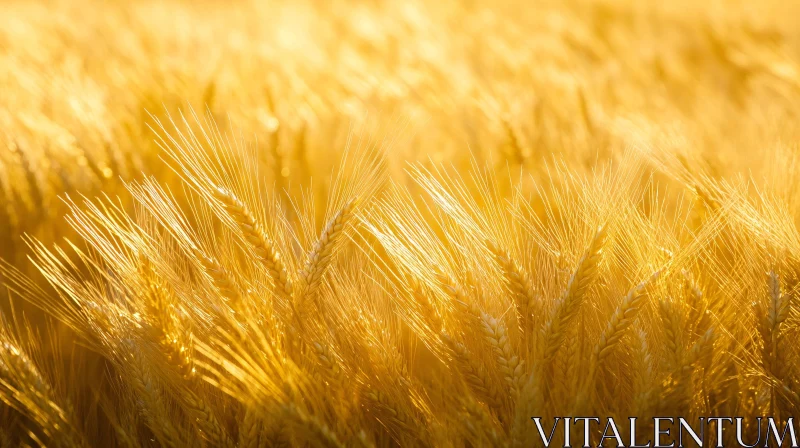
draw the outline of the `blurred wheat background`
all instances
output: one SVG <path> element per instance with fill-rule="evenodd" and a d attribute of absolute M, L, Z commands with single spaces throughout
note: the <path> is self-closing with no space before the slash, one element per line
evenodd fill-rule
<path fill-rule="evenodd" d="M 800 408 L 800 354 L 792 340 L 799 332 L 800 246 L 800 181 L 794 178 L 800 164 L 800 3 L 793 1 L 673 1 L 581 0 L 520 2 L 507 0 L 379 1 L 5 1 L 0 2 L 0 270 L 0 446 L 238 446 L 537 446 L 538 432 L 530 417 L 583 416 L 774 416 L 785 423 Z M 751 420 L 744 432 L 753 441 L 760 430 Z"/>

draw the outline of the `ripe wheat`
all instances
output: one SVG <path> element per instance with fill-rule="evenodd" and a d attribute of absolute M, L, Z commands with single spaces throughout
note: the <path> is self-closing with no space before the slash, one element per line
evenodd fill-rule
<path fill-rule="evenodd" d="M 0 276 L 0 446 L 202 446 L 241 447 L 537 446 L 540 434 L 530 417 L 598 416 L 773 417 L 783 425 L 800 410 L 800 356 L 792 343 L 800 325 L 800 187 L 797 180 L 800 103 L 800 63 L 795 3 L 772 0 L 736 3 L 600 1 L 538 2 L 535 9 L 516 1 L 254 2 L 27 2 L 5 1 L 0 19 Z M 754 441 L 758 428 L 748 425 L 743 437 Z M 592 428 L 588 436 L 598 442 L 603 428 Z"/>

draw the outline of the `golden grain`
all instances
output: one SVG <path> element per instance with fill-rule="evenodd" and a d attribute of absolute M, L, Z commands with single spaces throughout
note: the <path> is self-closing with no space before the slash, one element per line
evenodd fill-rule
<path fill-rule="evenodd" d="M 266 235 L 262 227 L 244 203 L 239 200 L 232 192 L 219 188 L 215 193 L 215 197 L 223 204 L 226 210 L 237 224 L 244 238 L 253 248 L 256 256 L 267 269 L 276 285 L 276 292 L 286 298 L 290 298 L 292 294 L 292 282 L 288 275 L 287 269 L 284 265 L 280 254 Z"/>
<path fill-rule="evenodd" d="M 362 446 L 537 446 L 538 433 L 530 418 L 576 415 L 675 416 L 775 416 L 784 423 L 800 410 L 800 356 L 791 342 L 800 324 L 796 298 L 800 291 L 800 156 L 792 142 L 800 141 L 800 34 L 790 19 L 800 14 L 797 2 L 747 0 L 719 5 L 681 0 L 660 3 L 623 0 L 540 2 L 532 9 L 515 0 L 425 2 L 418 0 L 303 2 L 107 2 L 4 1 L 0 22 L 0 279 L 0 446 Z M 755 441 L 754 424 L 743 435 Z"/>

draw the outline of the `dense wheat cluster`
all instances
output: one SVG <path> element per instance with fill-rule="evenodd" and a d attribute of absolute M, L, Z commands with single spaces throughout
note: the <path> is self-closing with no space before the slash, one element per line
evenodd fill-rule
<path fill-rule="evenodd" d="M 7 0 L 0 5 L 0 265 L 0 446 L 234 447 L 540 446 L 540 437 L 530 417 L 599 416 L 643 418 L 642 433 L 652 416 L 743 416 L 749 444 L 761 433 L 754 417 L 771 416 L 783 424 L 800 409 L 800 353 L 793 342 L 800 332 L 800 180 L 794 177 L 800 167 L 800 4 L 789 1 L 662 2 L 617 0 L 492 1 L 148 1 L 126 2 Z M 603 427 L 588 434 L 597 446 Z"/>

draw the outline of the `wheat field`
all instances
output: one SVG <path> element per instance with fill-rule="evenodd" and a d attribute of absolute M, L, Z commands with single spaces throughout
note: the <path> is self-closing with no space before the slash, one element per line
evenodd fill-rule
<path fill-rule="evenodd" d="M 789 425 L 800 406 L 800 352 L 792 341 L 800 334 L 800 159 L 800 3 L 795 1 L 473 0 L 338 0 L 198 1 L 3 0 L 0 4 L 0 412 L 0 446 L 88 447 L 306 447 L 542 447 L 533 417 L 598 416 L 643 419 L 639 432 L 652 433 L 651 417 L 741 416 L 745 440 L 765 442 L 759 416 Z M 586 432 L 576 426 L 573 443 L 618 446 L 597 425 Z M 736 431 L 726 430 L 721 438 L 710 430 L 706 446 L 735 446 Z"/>

